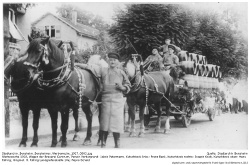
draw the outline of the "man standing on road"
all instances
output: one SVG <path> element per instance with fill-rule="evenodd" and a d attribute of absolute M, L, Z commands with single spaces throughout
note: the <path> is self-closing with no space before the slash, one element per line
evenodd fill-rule
<path fill-rule="evenodd" d="M 101 82 L 103 86 L 102 97 L 102 107 L 100 121 L 100 128 L 101 146 L 103 149 L 106 145 L 106 141 L 108 136 L 108 132 L 113 132 L 113 135 L 115 144 L 115 148 L 119 148 L 120 146 L 120 133 L 123 133 L 124 125 L 124 120 L 123 116 L 124 111 L 124 107 L 126 99 L 123 95 L 124 93 L 128 93 L 130 89 L 130 83 L 126 75 L 123 70 L 119 69 L 118 69 L 117 65 L 119 64 L 119 58 L 120 56 L 116 53 L 109 53 L 108 56 L 109 60 L 108 58 L 109 67 L 102 70 L 101 75 Z"/>

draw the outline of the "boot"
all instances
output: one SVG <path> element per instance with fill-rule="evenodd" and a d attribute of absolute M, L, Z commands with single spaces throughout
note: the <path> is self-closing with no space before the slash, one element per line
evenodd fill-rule
<path fill-rule="evenodd" d="M 106 142 L 108 134 L 108 131 L 102 131 L 101 142 L 101 148 L 105 148 L 106 146 Z"/>
<path fill-rule="evenodd" d="M 101 140 L 103 135 L 103 131 L 99 130 L 98 133 L 98 137 L 99 135 L 97 145 L 98 147 L 101 143 Z"/>
<path fill-rule="evenodd" d="M 113 136 L 114 136 L 115 148 L 120 148 L 120 133 L 115 133 L 114 131 Z"/>

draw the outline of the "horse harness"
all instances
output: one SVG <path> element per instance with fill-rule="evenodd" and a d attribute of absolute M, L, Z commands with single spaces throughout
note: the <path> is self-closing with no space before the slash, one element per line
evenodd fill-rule
<path fill-rule="evenodd" d="M 73 67 L 76 69 L 72 69 L 72 64 L 67 57 L 71 57 L 70 56 L 69 54 L 65 54 L 68 56 L 65 58 L 64 59 L 64 64 L 61 66 L 52 70 L 48 71 L 40 72 L 40 74 L 49 73 L 50 73 L 61 70 L 60 74 L 57 77 L 50 80 L 45 80 L 44 81 L 43 76 L 39 77 L 37 81 L 37 88 L 41 90 L 44 90 L 56 87 L 59 87 L 67 83 L 72 89 L 79 97 L 79 109 L 83 108 L 82 107 L 82 98 L 84 94 L 84 89 L 86 89 L 86 84 L 84 76 L 79 67 Z M 78 77 L 79 83 L 79 92 L 68 82 L 74 70 L 76 71 Z M 47 45 L 43 46 L 42 44 L 39 45 L 44 49 L 43 55 L 43 59 L 47 58 L 48 54 L 48 50 Z M 30 66 L 36 69 L 40 66 L 40 64 L 36 65 L 27 62 L 23 63 L 28 66 Z M 95 102 L 100 92 L 99 90 L 94 100 L 88 100 L 90 103 L 95 104 L 93 103 L 100 104 Z M 74 57 L 75 54 L 75 52 L 74 50 L 69 53 L 72 53 Z"/>

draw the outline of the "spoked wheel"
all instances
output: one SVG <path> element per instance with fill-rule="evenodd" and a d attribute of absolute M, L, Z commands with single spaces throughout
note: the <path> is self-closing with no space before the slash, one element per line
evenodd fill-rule
<path fill-rule="evenodd" d="M 180 115 L 174 115 L 175 120 L 179 121 L 182 120 L 182 116 Z"/>
<path fill-rule="evenodd" d="M 183 110 L 187 113 L 187 115 L 183 115 L 182 118 L 182 122 L 183 126 L 187 128 L 191 123 L 191 111 L 189 106 L 188 105 L 184 105 L 186 106 L 183 106 Z"/>
<path fill-rule="evenodd" d="M 189 117 L 185 115 L 186 116 L 182 116 L 182 122 L 183 126 L 187 128 L 191 123 L 191 117 Z"/>
<path fill-rule="evenodd" d="M 212 121 L 214 120 L 215 116 L 215 110 L 213 109 L 209 109 L 207 113 L 208 113 L 209 120 Z"/>

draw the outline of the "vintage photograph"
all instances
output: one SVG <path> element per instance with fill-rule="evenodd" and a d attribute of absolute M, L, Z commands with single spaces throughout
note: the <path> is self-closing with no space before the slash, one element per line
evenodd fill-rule
<path fill-rule="evenodd" d="M 3 2 L 2 6 L 3 10 L 4 98 L 4 137 L 5 151 L 12 150 L 44 150 L 59 149 L 64 152 L 77 149 L 88 151 L 93 149 L 101 151 L 110 150 L 128 150 L 132 149 L 155 150 L 161 149 L 172 150 L 242 150 L 248 152 L 248 2 L 125 2 L 21 2 L 15 3 Z"/>

